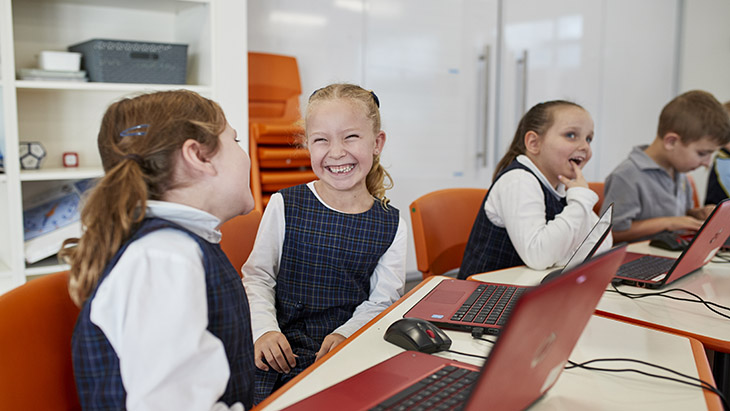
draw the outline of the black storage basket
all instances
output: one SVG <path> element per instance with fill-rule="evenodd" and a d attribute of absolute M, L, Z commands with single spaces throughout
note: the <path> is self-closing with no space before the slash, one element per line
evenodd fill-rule
<path fill-rule="evenodd" d="M 100 39 L 93 39 L 88 41 L 67 47 L 69 51 L 83 53 L 82 65 L 88 74 L 90 81 L 95 82 L 175 84 L 186 84 L 187 56 L 187 44 L 158 43 Z"/>

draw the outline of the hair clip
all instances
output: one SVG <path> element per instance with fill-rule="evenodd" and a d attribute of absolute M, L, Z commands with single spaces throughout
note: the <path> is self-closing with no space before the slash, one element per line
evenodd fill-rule
<path fill-rule="evenodd" d="M 308 100 L 309 101 L 311 101 L 312 97 L 319 91 L 323 89 L 321 88 L 314 90 L 310 96 Z"/>
<path fill-rule="evenodd" d="M 380 108 L 380 104 L 379 100 L 377 96 L 372 90 L 368 90 L 372 96 L 377 107 Z"/>
<path fill-rule="evenodd" d="M 136 136 L 140 136 L 145 135 L 150 125 L 148 124 L 141 124 L 126 129 L 121 132 L 120 135 L 121 137 Z M 136 130 L 141 130 L 139 131 L 134 131 Z"/>

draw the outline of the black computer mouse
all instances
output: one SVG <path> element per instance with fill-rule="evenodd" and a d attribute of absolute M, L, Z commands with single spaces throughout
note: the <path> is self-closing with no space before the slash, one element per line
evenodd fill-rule
<path fill-rule="evenodd" d="M 417 351 L 427 353 L 433 353 L 448 349 L 451 345 L 451 339 L 439 328 L 430 322 L 425 320 L 413 318 L 404 318 L 394 322 L 389 326 L 384 335 L 384 339 L 407 350 Z"/>
<path fill-rule="evenodd" d="M 652 238 L 649 243 L 650 246 L 672 251 L 682 251 L 686 249 L 689 243 L 677 234 L 668 231 L 664 231 L 659 233 Z"/>

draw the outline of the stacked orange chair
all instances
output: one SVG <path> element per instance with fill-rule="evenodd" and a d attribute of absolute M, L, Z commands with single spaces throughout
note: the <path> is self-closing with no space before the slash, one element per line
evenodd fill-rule
<path fill-rule="evenodd" d="M 307 182 L 316 178 L 311 168 L 307 150 L 296 146 L 296 137 L 304 134 L 304 130 L 297 124 L 300 117 L 299 97 L 302 93 L 297 61 L 294 57 L 275 54 L 248 52 L 249 80 L 249 154 L 251 158 L 251 187 L 258 211 L 263 211 L 271 195 L 280 189 Z"/>

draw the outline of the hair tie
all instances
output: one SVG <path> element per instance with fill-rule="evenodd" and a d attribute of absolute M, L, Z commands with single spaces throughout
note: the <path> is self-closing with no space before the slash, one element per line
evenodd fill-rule
<path fill-rule="evenodd" d="M 380 104 L 379 100 L 377 96 L 372 90 L 368 90 L 372 96 L 375 103 L 378 108 L 380 108 Z"/>
<path fill-rule="evenodd" d="M 127 159 L 132 160 L 141 166 L 143 162 L 143 161 L 142 157 L 136 154 L 127 154 L 122 157 L 123 160 Z"/>
<path fill-rule="evenodd" d="M 120 135 L 122 137 L 137 136 L 141 136 L 145 135 L 150 125 L 148 124 L 140 124 L 126 129 L 121 132 Z"/>

